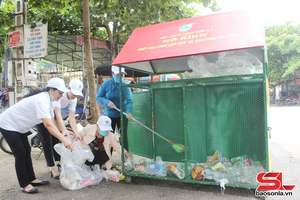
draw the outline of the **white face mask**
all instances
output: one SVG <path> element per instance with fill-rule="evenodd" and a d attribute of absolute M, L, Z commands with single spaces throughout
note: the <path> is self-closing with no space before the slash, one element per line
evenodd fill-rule
<path fill-rule="evenodd" d="M 50 96 L 50 100 L 51 102 L 55 101 L 55 97 L 51 94 Z"/>

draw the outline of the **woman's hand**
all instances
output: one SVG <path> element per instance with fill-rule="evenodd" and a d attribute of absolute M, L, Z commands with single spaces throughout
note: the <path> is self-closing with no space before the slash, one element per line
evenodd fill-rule
<path fill-rule="evenodd" d="M 73 147 L 72 142 L 65 138 L 65 140 L 63 142 L 64 146 L 72 152 L 73 151 Z"/>
<path fill-rule="evenodd" d="M 132 120 L 133 116 L 132 118 L 132 113 L 131 115 L 130 113 L 126 115 L 127 119 L 128 119 Z"/>
<path fill-rule="evenodd" d="M 81 143 L 82 141 L 81 137 L 76 135 L 75 133 L 73 136 L 75 139 L 75 140 L 79 140 Z"/>
<path fill-rule="evenodd" d="M 66 129 L 66 131 L 65 129 L 62 133 L 63 136 L 70 136 L 68 137 L 72 136 L 77 137 L 73 135 L 75 134 L 74 133 Z"/>
<path fill-rule="evenodd" d="M 133 155 L 131 153 L 125 152 L 124 151 L 125 158 L 129 158 L 133 159 Z"/>
<path fill-rule="evenodd" d="M 109 107 L 113 109 L 116 107 L 115 105 L 111 100 L 108 104 L 108 108 Z"/>

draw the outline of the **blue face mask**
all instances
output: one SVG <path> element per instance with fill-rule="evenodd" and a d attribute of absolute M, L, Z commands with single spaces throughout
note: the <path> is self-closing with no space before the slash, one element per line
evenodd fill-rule
<path fill-rule="evenodd" d="M 113 74 L 113 78 L 117 84 L 118 82 L 119 84 L 119 77 L 118 77 L 114 75 Z M 124 81 L 124 77 L 122 77 L 122 81 Z"/>
<path fill-rule="evenodd" d="M 100 135 L 105 136 L 107 135 L 109 131 L 102 131 L 100 130 L 98 131 Z"/>

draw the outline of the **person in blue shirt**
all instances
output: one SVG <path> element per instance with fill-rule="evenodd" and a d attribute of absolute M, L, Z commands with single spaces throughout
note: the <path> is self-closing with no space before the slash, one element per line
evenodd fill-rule
<path fill-rule="evenodd" d="M 127 130 L 127 125 L 128 121 L 124 116 L 124 128 L 121 128 L 120 118 L 120 112 L 113 108 L 118 107 L 120 110 L 120 100 L 119 75 L 120 77 L 119 71 L 119 67 L 113 65 L 111 69 L 112 71 L 112 79 L 103 82 L 100 88 L 96 98 L 97 102 L 105 106 L 105 115 L 109 117 L 112 121 L 111 125 L 114 133 L 115 132 L 116 124 L 121 133 L 122 137 L 124 137 L 124 148 L 128 151 Z M 126 116 L 128 119 L 132 119 L 132 107 L 133 103 L 132 98 L 132 92 L 130 87 L 122 87 L 122 99 L 123 111 L 128 115 Z M 122 84 L 128 84 L 124 81 L 124 77 L 126 73 L 124 68 L 121 68 Z"/>

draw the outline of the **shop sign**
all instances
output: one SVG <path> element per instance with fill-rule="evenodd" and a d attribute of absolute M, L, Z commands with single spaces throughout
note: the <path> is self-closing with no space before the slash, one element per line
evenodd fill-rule
<path fill-rule="evenodd" d="M 19 31 L 13 31 L 15 32 L 10 32 L 9 35 L 9 46 L 10 48 L 17 47 L 22 45 L 21 38 L 21 32 Z"/>
<path fill-rule="evenodd" d="M 36 23 L 36 27 L 33 29 L 31 29 L 29 24 L 25 25 L 24 28 L 24 58 L 36 58 L 43 57 L 47 56 L 47 36 L 48 31 L 47 24 L 44 24 L 40 22 Z"/>

